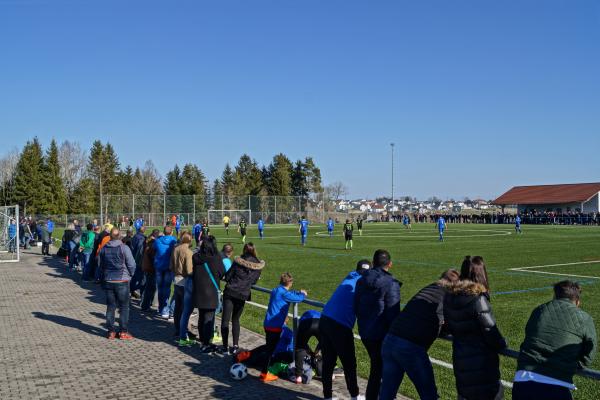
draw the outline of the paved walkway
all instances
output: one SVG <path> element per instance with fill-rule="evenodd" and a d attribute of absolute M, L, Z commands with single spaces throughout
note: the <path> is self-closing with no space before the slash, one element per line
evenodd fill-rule
<path fill-rule="evenodd" d="M 136 301 L 130 312 L 130 331 L 137 339 L 129 342 L 105 340 L 104 316 L 105 310 L 104 293 L 93 283 L 80 283 L 79 274 L 66 271 L 64 262 L 55 257 L 43 257 L 26 251 L 20 263 L 0 264 L 0 399 L 167 399 L 261 399 L 322 399 L 320 381 L 301 386 L 281 380 L 268 384 L 259 382 L 256 371 L 251 371 L 252 376 L 240 382 L 232 380 L 227 375 L 231 361 L 229 357 L 201 354 L 197 346 L 181 349 L 172 342 L 172 323 L 154 317 L 140 312 Z M 241 347 L 251 348 L 264 340 L 258 335 L 243 329 Z M 342 399 L 347 390 L 341 388 L 337 392 Z M 337 379 L 336 384 L 342 384 L 343 379 Z"/>

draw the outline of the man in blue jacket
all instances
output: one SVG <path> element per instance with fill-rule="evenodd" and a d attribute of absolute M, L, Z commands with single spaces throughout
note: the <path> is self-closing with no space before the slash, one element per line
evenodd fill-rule
<path fill-rule="evenodd" d="M 362 341 L 370 357 L 371 365 L 366 394 L 366 400 L 374 400 L 378 399 L 382 375 L 382 357 L 381 352 L 383 340 L 387 333 L 392 322 L 400 312 L 400 283 L 388 272 L 392 265 L 391 257 L 388 251 L 379 249 L 373 255 L 373 269 L 367 271 L 357 283 L 354 301 L 359 331 Z"/>
<path fill-rule="evenodd" d="M 47 223 L 47 228 L 49 235 L 50 241 L 52 244 L 52 236 L 54 228 L 54 222 L 50 219 L 52 218 L 48 218 Z"/>
<path fill-rule="evenodd" d="M 9 224 L 8 230 L 9 240 L 9 251 L 10 253 L 14 253 L 16 252 L 17 240 L 17 227 L 16 222 L 15 220 L 11 218 Z"/>
<path fill-rule="evenodd" d="M 173 275 L 169 268 L 170 264 L 170 259 L 177 240 L 172 234 L 172 226 L 165 226 L 162 236 L 159 237 L 154 241 L 153 246 L 155 252 L 154 259 L 154 266 L 158 297 L 158 312 L 163 318 L 168 319 L 169 315 L 168 299 L 170 294 L 171 284 L 173 280 Z"/>
<path fill-rule="evenodd" d="M 354 304 L 355 287 L 362 275 L 371 268 L 371 263 L 367 260 L 362 260 L 357 263 L 356 270 L 349 273 L 337 288 L 323 309 L 319 324 L 320 338 L 320 345 L 323 358 L 322 376 L 324 399 L 332 399 L 332 377 L 336 364 L 338 356 L 343 367 L 347 388 L 353 400 L 365 399 L 359 395 L 359 389 L 357 381 L 357 366 L 353 330 L 356 320 Z"/>

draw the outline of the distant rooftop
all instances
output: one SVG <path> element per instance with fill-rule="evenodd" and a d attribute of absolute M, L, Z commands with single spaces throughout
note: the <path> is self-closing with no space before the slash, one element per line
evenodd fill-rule
<path fill-rule="evenodd" d="M 600 191 L 600 183 L 580 183 L 578 184 L 566 184 L 546 185 L 524 186 L 518 186 L 514 187 L 493 201 L 492 204 L 503 205 L 526 205 L 549 204 L 555 204 L 579 202 L 585 202 L 595 195 Z"/>

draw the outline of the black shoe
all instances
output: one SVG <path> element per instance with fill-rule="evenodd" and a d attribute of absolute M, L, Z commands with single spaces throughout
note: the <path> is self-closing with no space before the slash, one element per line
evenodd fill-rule
<path fill-rule="evenodd" d="M 213 344 L 208 344 L 210 345 L 205 345 L 201 348 L 201 352 L 206 354 L 213 353 L 216 351 L 216 346 Z"/>
<path fill-rule="evenodd" d="M 235 345 L 230 347 L 229 348 L 229 353 L 232 355 L 236 355 L 239 351 L 239 346 Z"/>
<path fill-rule="evenodd" d="M 224 355 L 228 355 L 230 354 L 228 349 L 226 345 L 225 347 L 224 345 L 222 346 L 218 346 L 218 348 L 216 350 L 217 353 L 220 354 Z"/>

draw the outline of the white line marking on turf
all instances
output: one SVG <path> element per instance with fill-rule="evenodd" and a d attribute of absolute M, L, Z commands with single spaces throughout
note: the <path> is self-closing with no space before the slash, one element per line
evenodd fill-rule
<path fill-rule="evenodd" d="M 600 276 L 592 276 L 562 273 L 542 271 L 534 271 L 533 269 L 545 268 L 561 266 L 583 265 L 594 264 L 599 264 L 600 260 L 594 260 L 592 261 L 584 261 L 567 263 L 553 264 L 543 265 L 524 267 L 511 268 L 508 270 L 512 271 L 532 273 L 550 275 L 572 277 L 584 278 L 591 279 L 600 279 Z"/>

